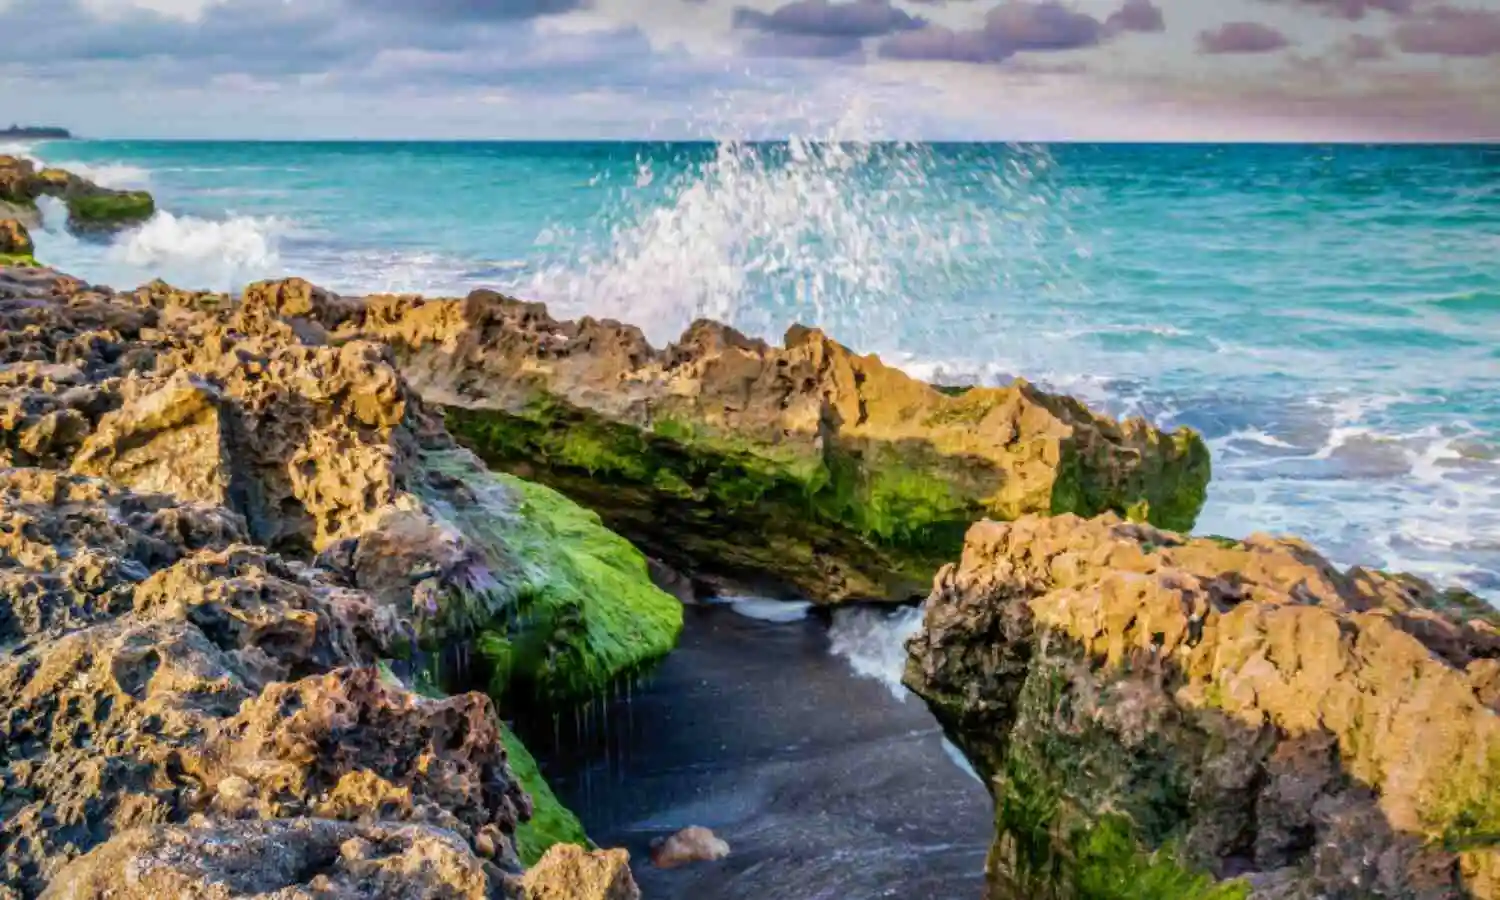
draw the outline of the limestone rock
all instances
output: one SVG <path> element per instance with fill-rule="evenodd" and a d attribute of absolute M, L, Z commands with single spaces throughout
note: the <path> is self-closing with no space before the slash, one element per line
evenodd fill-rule
<path fill-rule="evenodd" d="M 629 855 L 625 850 L 587 851 L 577 845 L 557 844 L 540 861 L 525 873 L 523 882 L 524 900 L 639 900 L 641 895 L 629 868 Z"/>
<path fill-rule="evenodd" d="M 1009 519 L 1029 513 L 1117 511 L 1178 528 L 1190 528 L 1203 501 L 1210 468 L 1207 449 L 1192 431 L 1161 433 L 1139 420 L 1116 423 L 1072 400 L 1019 381 L 1010 387 L 949 391 L 926 385 L 870 356 L 859 356 L 816 330 L 794 327 L 777 348 L 712 322 L 697 322 L 674 346 L 654 350 L 637 329 L 611 321 L 556 322 L 543 307 L 479 290 L 464 300 L 368 297 L 357 312 L 339 307 L 340 334 L 376 337 L 392 344 L 405 376 L 429 402 L 447 407 L 449 428 L 491 463 L 558 488 L 601 513 L 607 524 L 674 569 L 772 581 L 818 600 L 907 599 L 920 594 L 935 567 L 958 550 L 967 524 L 985 516 Z"/>
<path fill-rule="evenodd" d="M 7 256 L 16 257 L 29 256 L 34 253 L 34 245 L 25 225 L 21 222 L 13 218 L 0 218 L 0 260 Z"/>
<path fill-rule="evenodd" d="M 237 822 L 199 820 L 188 827 L 163 825 L 125 832 L 64 869 L 42 896 L 48 900 L 156 900 L 169 897 L 184 900 L 230 900 L 275 897 L 279 900 L 494 900 L 518 897 L 513 880 L 471 854 L 460 840 L 442 830 L 420 826 L 367 825 L 312 819 Z"/>
<path fill-rule="evenodd" d="M 1482 602 L 1408 578 L 1357 569 L 1342 573 L 1300 541 L 1256 536 L 1242 542 L 1196 539 L 1107 516 L 1089 520 L 1065 516 L 975 525 L 960 563 L 939 573 L 920 633 L 910 641 L 906 684 L 925 698 L 990 787 L 996 799 L 997 840 L 989 862 L 992 897 L 1116 897 L 1419 898 L 1500 897 L 1500 716 L 1493 702 L 1493 661 L 1500 657 L 1500 618 Z"/>
<path fill-rule="evenodd" d="M 37 169 L 31 161 L 17 157 L 0 155 L 0 209 L 9 217 L 21 218 L 30 228 L 41 224 L 35 201 L 41 196 L 52 196 L 63 199 L 69 211 L 69 229 L 79 233 L 109 232 L 139 224 L 155 213 L 154 198 L 146 191 L 123 191 L 107 189 L 75 174 L 56 168 Z"/>
<path fill-rule="evenodd" d="M 730 852 L 729 844 L 715 835 L 711 830 L 700 826 L 690 826 L 670 836 L 653 840 L 651 847 L 651 859 L 654 866 L 664 869 L 672 869 L 698 862 L 709 862 L 727 857 Z"/>

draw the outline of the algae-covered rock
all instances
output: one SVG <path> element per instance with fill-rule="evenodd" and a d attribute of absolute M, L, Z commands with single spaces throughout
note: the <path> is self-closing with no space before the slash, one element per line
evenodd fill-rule
<path fill-rule="evenodd" d="M 405 383 L 385 347 L 363 340 L 331 342 L 321 324 L 303 313 L 318 297 L 285 292 L 239 302 L 155 284 L 123 295 L 52 272 L 0 270 L 0 760 L 0 897 L 160 894 L 203 889 L 202 896 L 513 897 L 520 891 L 518 847 L 537 857 L 556 840 L 586 840 L 520 751 L 539 810 L 512 769 L 493 699 L 467 690 L 482 671 L 499 698 L 534 689 L 548 699 L 598 690 L 670 649 L 681 623 L 676 601 L 651 587 L 644 558 L 585 511 L 553 492 L 493 473 L 457 444 Z M 515 646 L 507 672 L 465 669 L 481 636 Z M 412 677 L 434 669 L 455 697 L 418 696 L 393 671 Z"/>
<path fill-rule="evenodd" d="M 517 825 L 515 836 L 516 849 L 523 864 L 532 866 L 539 862 L 553 846 L 560 844 L 572 844 L 584 847 L 592 846 L 577 816 L 560 802 L 541 773 L 535 760 L 518 737 L 508 728 L 503 728 L 502 733 L 510 768 L 531 799 L 532 809 L 530 818 Z"/>
<path fill-rule="evenodd" d="M 65 204 L 69 212 L 68 227 L 77 234 L 106 233 L 137 225 L 149 219 L 156 211 L 154 197 L 147 191 L 123 191 L 104 188 L 78 175 L 56 168 L 38 169 L 30 160 L 14 156 L 0 155 L 0 213 L 0 217 L 17 219 L 30 228 L 42 224 L 36 201 L 43 196 L 59 197 Z"/>
<path fill-rule="evenodd" d="M 1025 384 L 951 392 L 929 386 L 869 356 L 859 356 L 815 330 L 794 327 L 777 348 L 706 321 L 695 324 L 676 345 L 654 350 L 637 329 L 609 321 L 554 321 L 542 306 L 477 291 L 465 301 L 393 297 L 368 298 L 357 315 L 344 315 L 343 332 L 378 337 L 395 347 L 404 374 L 429 402 L 447 406 L 449 430 L 497 467 L 549 484 L 601 513 L 606 524 L 674 568 L 772 580 L 817 600 L 906 599 L 920 595 L 933 569 L 957 550 L 968 525 L 978 518 L 1112 510 L 1180 529 L 1190 528 L 1205 497 L 1210 458 L 1200 438 L 1187 429 L 1165 434 L 1137 420 L 1120 423 L 1095 414 L 1078 402 Z"/>
<path fill-rule="evenodd" d="M 82 233 L 113 231 L 139 224 L 151 218 L 156 209 L 152 195 L 145 191 L 115 191 L 99 188 L 68 193 L 65 198 L 69 214 L 68 224 L 71 231 Z"/>
<path fill-rule="evenodd" d="M 989 785 L 996 802 L 997 839 L 988 864 L 994 898 L 1500 898 L 1500 710 L 1492 691 L 1500 618 L 1473 598 L 1438 591 L 1415 579 L 1359 569 L 1341 572 L 1301 542 L 1256 536 L 1245 541 L 1195 540 L 1110 516 L 1088 520 L 1065 516 L 975 525 L 960 563 L 940 572 L 919 634 L 910 641 L 906 684 L 923 696 Z"/>

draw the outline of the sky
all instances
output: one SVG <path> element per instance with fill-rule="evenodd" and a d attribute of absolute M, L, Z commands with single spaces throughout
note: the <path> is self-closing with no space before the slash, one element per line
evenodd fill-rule
<path fill-rule="evenodd" d="M 56 124 L 88 136 L 130 138 L 240 138 L 629 139 L 825 137 L 963 140 L 1277 141 L 1500 140 L 1500 0 L 490 0 L 0 0 L 0 123 Z"/>

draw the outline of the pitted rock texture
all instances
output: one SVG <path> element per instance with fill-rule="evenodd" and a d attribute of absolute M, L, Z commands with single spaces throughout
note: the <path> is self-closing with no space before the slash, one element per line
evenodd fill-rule
<path fill-rule="evenodd" d="M 657 351 L 633 326 L 590 319 L 555 321 L 543 307 L 478 290 L 462 301 L 380 296 L 354 301 L 334 297 L 301 281 L 265 283 L 252 289 L 322 326 L 337 340 L 366 336 L 390 343 L 407 378 L 429 403 L 447 407 L 449 429 L 493 464 L 558 488 L 601 514 L 608 525 L 674 569 L 773 582 L 820 601 L 909 599 L 922 593 L 933 569 L 959 549 L 966 526 L 984 516 L 1010 519 L 1029 513 L 1118 511 L 1168 526 L 1189 528 L 1202 504 L 1209 475 L 1208 450 L 1192 431 L 1160 432 L 1140 420 L 1115 423 L 1077 402 L 1019 381 L 1010 387 L 944 391 L 909 377 L 872 356 L 859 356 L 818 331 L 794 326 L 778 348 L 709 321 L 696 322 L 676 344 Z"/>
<path fill-rule="evenodd" d="M 988 783 L 996 800 L 997 840 L 989 862 L 992 897 L 1500 898 L 1500 715 L 1495 702 L 1500 616 L 1477 598 L 1369 570 L 1340 571 L 1299 541 L 1256 536 L 1242 542 L 1193 539 L 1109 516 L 1088 520 L 1065 516 L 975 525 L 960 563 L 940 572 L 919 634 L 911 640 L 905 683 L 924 697 Z"/>
<path fill-rule="evenodd" d="M 533 806 L 508 764 L 493 701 L 475 692 L 437 700 L 415 695 L 379 661 L 404 659 L 452 619 L 472 630 L 514 591 L 503 533 L 487 531 L 477 542 L 448 519 L 476 498 L 467 480 L 488 474 L 424 409 L 381 344 L 359 340 L 330 343 L 287 294 L 233 303 L 218 295 L 177 291 L 159 283 L 120 294 L 47 270 L 0 268 L 0 899 L 64 896 L 519 897 L 522 889 L 514 834 Z M 515 516 L 505 492 L 490 492 L 486 510 Z"/>
<path fill-rule="evenodd" d="M 462 842 L 442 830 L 410 825 L 375 825 L 311 819 L 229 822 L 198 819 L 185 826 L 164 825 L 127 831 L 62 871 L 42 896 L 48 900 L 232 900 L 273 897 L 279 900 L 495 900 L 516 896 L 514 877 L 475 857 Z"/>

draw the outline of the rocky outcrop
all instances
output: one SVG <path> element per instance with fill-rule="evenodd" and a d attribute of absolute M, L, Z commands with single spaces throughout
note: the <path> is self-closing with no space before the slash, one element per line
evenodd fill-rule
<path fill-rule="evenodd" d="M 1500 617 L 1479 599 L 1363 568 L 1340 572 L 1301 542 L 1257 536 L 1244 541 L 1196 540 L 1110 516 L 1087 520 L 1064 516 L 975 525 L 960 561 L 939 573 L 921 632 L 911 640 L 905 683 L 924 697 L 989 785 L 996 801 L 997 839 L 988 863 L 992 898 L 1500 898 Z"/>
<path fill-rule="evenodd" d="M 294 280 L 256 285 L 245 294 L 264 305 L 284 304 L 335 340 L 374 338 L 393 346 L 404 375 L 429 403 L 446 407 L 448 429 L 495 466 L 550 485 L 601 514 L 605 523 L 673 569 L 772 583 L 820 601 L 903 600 L 920 595 L 937 564 L 957 551 L 967 525 L 985 516 L 1009 519 L 1032 512 L 1118 512 L 1179 528 L 1190 527 L 1204 499 L 1210 460 L 1201 439 L 1186 429 L 1166 435 L 1137 420 L 1118 424 L 1071 400 L 1019 382 L 1008 388 L 945 391 L 917 381 L 869 356 L 859 356 L 817 331 L 795 327 L 777 348 L 706 321 L 694 325 L 676 345 L 654 350 L 634 327 L 606 321 L 557 322 L 541 307 L 480 290 L 463 301 L 379 296 L 350 302 Z"/>
<path fill-rule="evenodd" d="M 0 155 L 0 217 L 15 218 L 28 227 L 38 227 L 42 223 L 36 200 L 44 196 L 56 197 L 64 201 L 69 213 L 68 228 L 78 234 L 105 233 L 143 223 L 156 212 L 153 196 L 147 191 L 122 191 L 105 188 L 72 173 L 56 168 L 39 169 L 29 159 Z"/>
<path fill-rule="evenodd" d="M 650 585 L 645 558 L 560 495 L 485 471 L 406 385 L 383 345 L 357 340 L 331 344 L 289 304 L 229 303 L 217 295 L 179 292 L 159 284 L 121 295 L 48 271 L 0 269 L 0 711 L 0 897 L 184 896 L 519 897 L 523 835 L 534 858 L 563 835 L 531 827 L 541 776 L 513 772 L 492 697 L 461 690 L 480 682 L 505 699 L 524 688 L 546 699 L 599 689 L 669 650 L 681 625 L 679 604 Z M 476 648 L 515 648 L 499 666 Z"/>
<path fill-rule="evenodd" d="M 35 265 L 34 255 L 34 245 L 27 229 L 19 220 L 12 218 L 0 218 L 0 265 L 30 266 Z"/>

